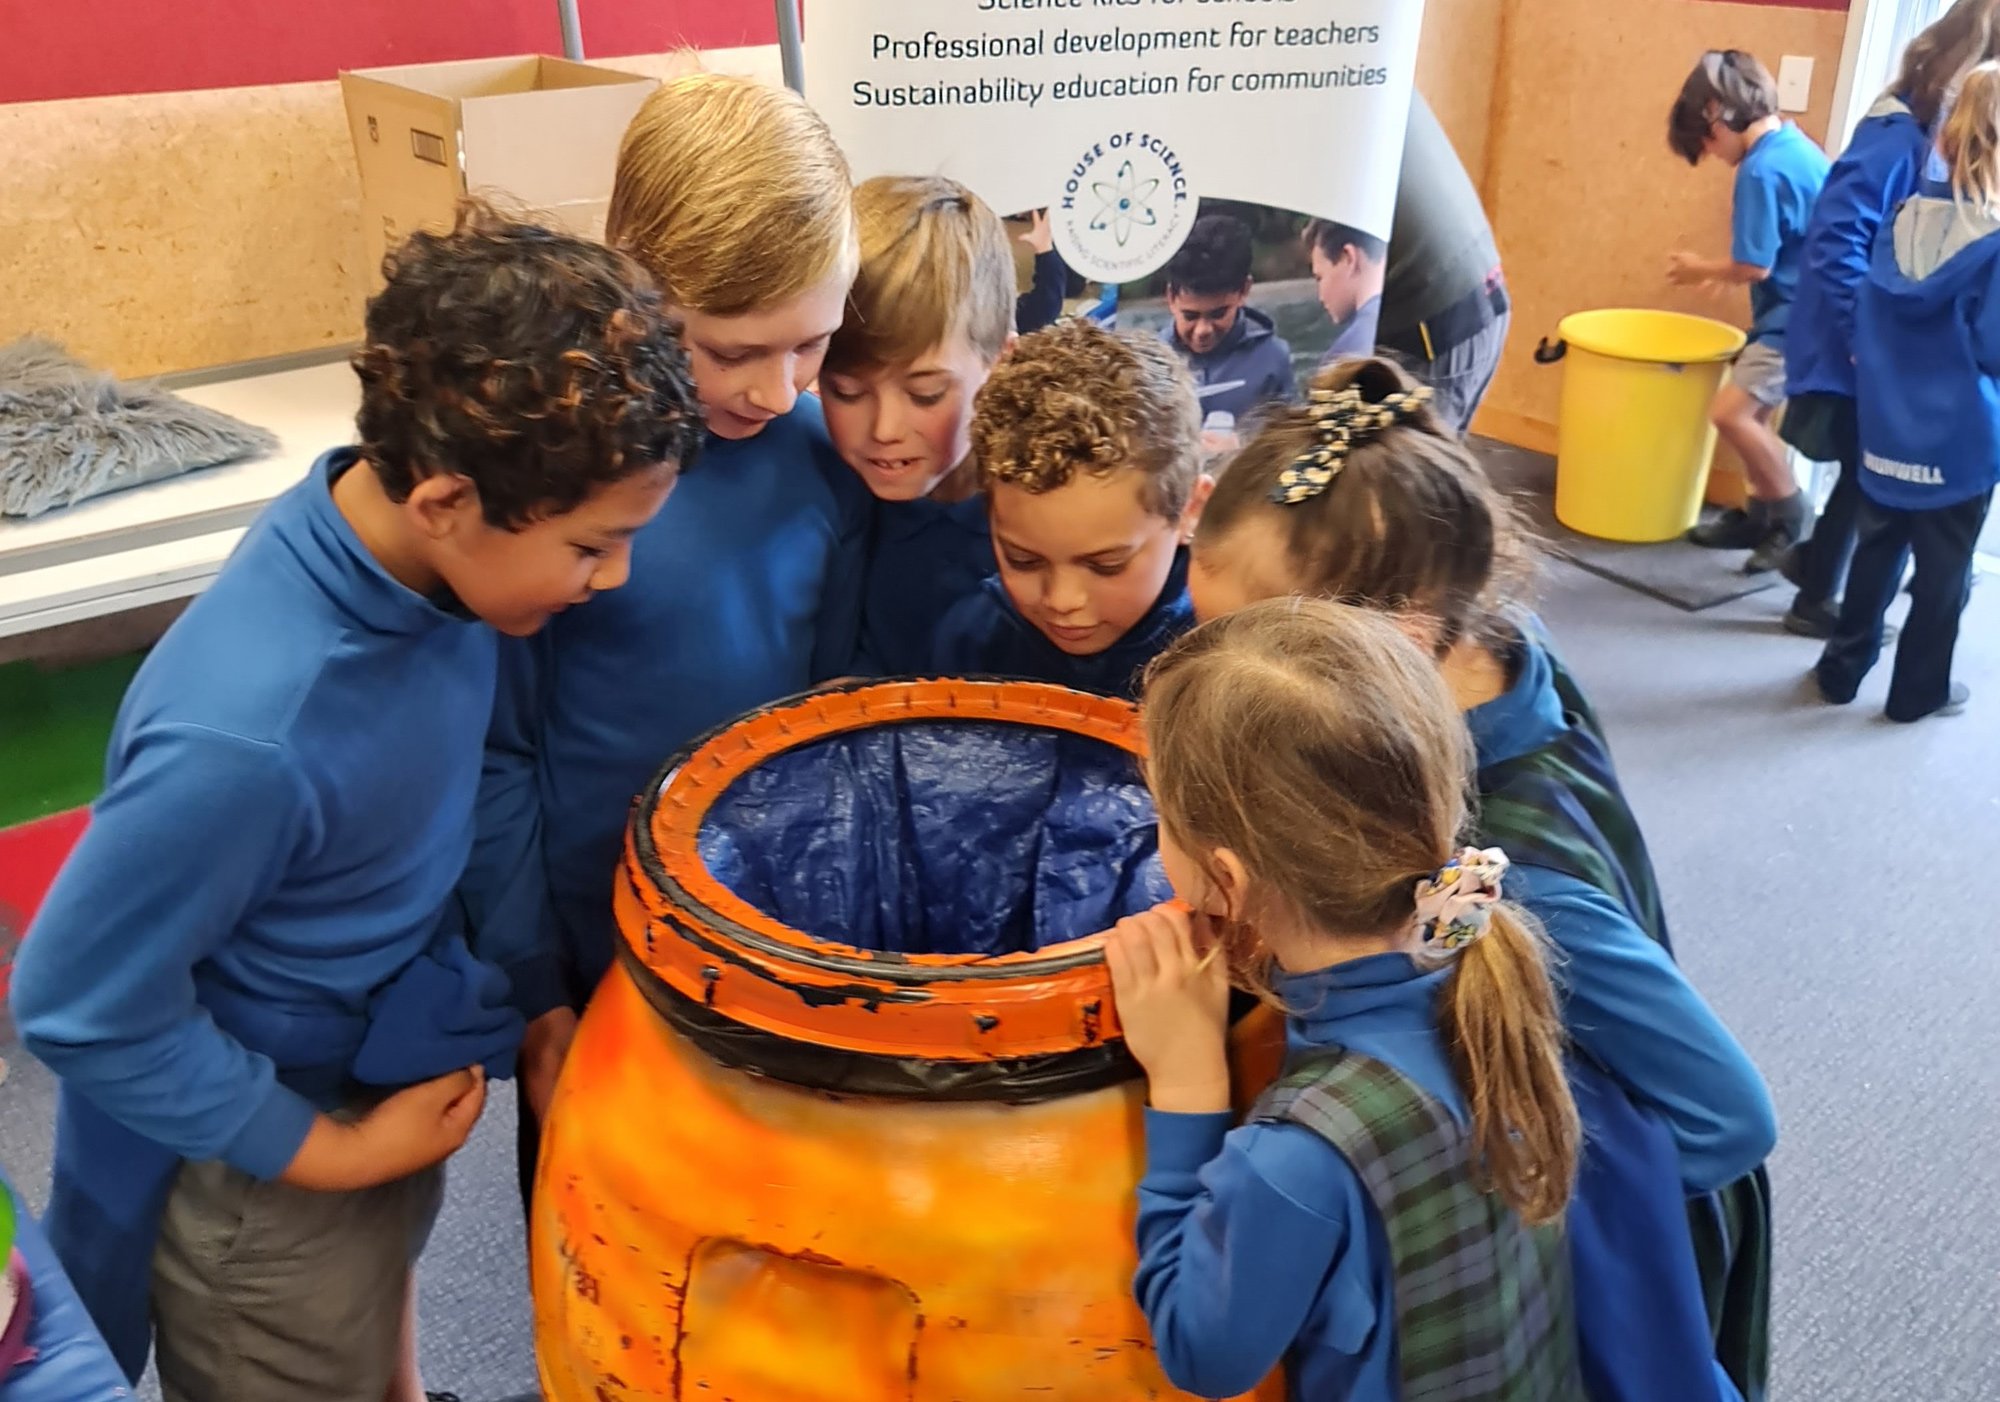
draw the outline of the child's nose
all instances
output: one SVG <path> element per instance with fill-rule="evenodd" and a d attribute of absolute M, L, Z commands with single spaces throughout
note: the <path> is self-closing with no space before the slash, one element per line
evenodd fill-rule
<path fill-rule="evenodd" d="M 1069 614 L 1080 610 L 1088 603 L 1088 592 L 1081 579 L 1071 572 L 1059 570 L 1052 573 L 1046 597 L 1050 611 L 1057 614 Z"/>
<path fill-rule="evenodd" d="M 875 439 L 882 443 L 895 443 L 901 436 L 904 416 L 893 394 L 882 394 L 877 397 L 874 417 L 873 432 Z"/>
<path fill-rule="evenodd" d="M 630 572 L 630 548 L 613 552 L 601 560 L 591 576 L 590 585 L 593 592 L 606 592 L 620 588 L 627 582 Z"/>
<path fill-rule="evenodd" d="M 796 403 L 798 392 L 794 374 L 795 362 L 790 356 L 763 361 L 759 371 L 747 392 L 747 398 L 761 411 L 776 415 L 788 413 Z"/>

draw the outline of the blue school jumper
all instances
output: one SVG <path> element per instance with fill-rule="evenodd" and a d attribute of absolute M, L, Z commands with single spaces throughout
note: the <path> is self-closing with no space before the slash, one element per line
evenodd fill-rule
<path fill-rule="evenodd" d="M 1768 278 L 1749 287 L 1753 318 L 1749 336 L 1751 343 L 1783 340 L 1787 332 L 1792 302 L 1804 262 L 1805 232 L 1830 166 L 1824 152 L 1789 121 L 1759 140 L 1749 151 L 1736 171 L 1732 217 L 1732 257 L 1736 263 L 1770 270 Z"/>
<path fill-rule="evenodd" d="M 1145 615 L 1110 647 L 1097 654 L 1078 656 L 1063 652 L 1015 608 L 997 573 L 988 578 L 978 593 L 961 601 L 940 623 L 933 651 L 934 671 L 949 676 L 989 676 L 1045 682 L 1101 695 L 1136 700 L 1144 668 L 1179 636 L 1196 626 L 1187 588 L 1188 550 L 1181 546 L 1162 592 Z"/>
<path fill-rule="evenodd" d="M 1856 397 L 1854 360 L 1857 302 L 1871 265 L 1876 237 L 1900 205 L 1917 189 L 1930 148 L 1930 136 L 1900 97 L 1885 94 L 1857 126 L 1846 149 L 1831 168 L 1805 233 L 1803 259 L 1786 340 L 1787 393 L 1791 398 L 1814 392 Z"/>
<path fill-rule="evenodd" d="M 876 519 L 869 555 L 862 627 L 861 670 L 881 676 L 918 675 L 933 669 L 934 639 L 945 616 L 963 600 L 978 594 L 996 565 L 985 494 L 980 493 L 960 502 L 941 504 L 928 500 L 876 503 Z"/>
<path fill-rule="evenodd" d="M 1758 1168 L 1776 1136 L 1768 1092 L 1744 1053 L 1673 964 L 1649 861 L 1589 704 L 1555 657 L 1537 620 L 1526 619 L 1510 657 L 1513 679 L 1507 693 L 1467 714 L 1480 765 L 1481 839 L 1510 849 L 1508 895 L 1537 916 L 1565 957 L 1555 970 L 1575 1048 L 1570 1080 L 1592 1134 L 1571 1216 L 1579 1282 L 1579 1326 L 1594 1396 L 1671 1398 L 1687 1381 L 1690 1329 L 1712 1334 L 1717 1357 L 1748 1396 L 1760 1395 L 1769 1351 L 1763 1331 L 1768 1306 L 1769 1188 Z M 1690 1246 L 1690 1229 L 1707 1310 L 1690 1316 L 1680 1280 L 1650 1269 Z M 1660 1214 L 1654 1192 L 1631 1189 L 1672 1175 L 1693 1199 L 1684 1214 Z M 1649 1138 L 1648 1118 L 1667 1133 L 1673 1162 L 1664 1165 Z M 1599 1080 L 1607 1077 L 1632 1100 L 1627 1107 Z"/>
<path fill-rule="evenodd" d="M 635 539 L 627 585 L 557 617 L 537 638 L 505 645 L 480 808 L 479 840 L 463 893 L 481 953 L 508 971 L 520 1009 L 531 1019 L 562 1005 L 581 1007 L 612 962 L 617 939 L 611 899 L 632 800 L 669 759 L 699 736 L 759 706 L 852 673 L 856 665 L 868 530 L 874 499 L 830 446 L 818 400 L 810 396 L 751 439 L 708 438 L 696 465 L 678 482 L 662 511 Z"/>
<path fill-rule="evenodd" d="M 1242 423 L 1254 410 L 1273 402 L 1291 402 L 1299 398 L 1291 350 L 1268 314 L 1245 304 L 1230 330 L 1210 352 L 1196 354 L 1181 341 L 1176 325 L 1170 319 L 1159 338 L 1180 357 L 1194 377 L 1204 415 L 1223 411 Z"/>
<path fill-rule="evenodd" d="M 1879 240 L 1860 304 L 1856 351 L 1861 385 L 1862 489 L 1870 499 L 1898 511 L 1922 511 L 1951 506 L 1989 492 L 2000 479 L 2000 222 L 1960 208 L 1951 198 L 1924 195 L 1905 203 L 1888 236 Z"/>
<path fill-rule="evenodd" d="M 1249 1392 L 1282 1361 L 1290 1397 L 1298 1402 L 1398 1402 L 1402 1393 L 1396 1345 L 1396 1282 L 1380 1216 L 1351 1164 L 1328 1141 L 1297 1123 L 1262 1121 L 1232 1129 L 1232 1114 L 1193 1115 L 1146 1111 L 1147 1169 L 1139 1189 L 1137 1298 L 1148 1319 L 1162 1368 L 1177 1387 L 1205 1398 Z M 1425 969 L 1406 954 L 1380 954 L 1280 980 L 1277 991 L 1295 1013 L 1287 1019 L 1287 1061 L 1337 1047 L 1379 1060 L 1416 1083 L 1462 1124 L 1470 1118 L 1438 1022 L 1437 1002 L 1451 968 Z"/>
<path fill-rule="evenodd" d="M 485 626 L 403 587 L 372 558 L 334 504 L 330 486 L 358 457 L 341 449 L 264 512 L 214 583 L 155 647 L 129 689 L 110 740 L 105 791 L 21 949 L 11 996 L 24 1043 L 60 1076 L 55 1179 L 46 1225 L 53 1245 L 128 1378 L 143 1371 L 149 1340 L 149 1265 L 160 1215 L 180 1161 L 220 1159 L 260 1179 L 283 1173 L 317 1116 L 350 1098 L 356 1082 L 401 1086 L 484 1061 L 493 1075 L 509 1074 L 521 1030 L 497 971 L 475 964 L 441 918 L 467 855 L 494 674 L 494 635 Z"/>

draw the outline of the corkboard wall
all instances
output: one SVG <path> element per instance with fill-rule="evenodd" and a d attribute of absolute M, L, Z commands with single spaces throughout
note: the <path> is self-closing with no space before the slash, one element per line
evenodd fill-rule
<path fill-rule="evenodd" d="M 93 98 L 0 106 L 0 149 L 9 152 L 0 186 L 0 342 L 31 331 L 53 336 L 85 359 L 127 375 L 151 375 L 341 345 L 358 339 L 364 283 L 357 179 L 338 85 L 331 82 Z M 776 77 L 775 49 L 711 50 L 710 67 Z M 606 65 L 660 77 L 687 68 L 684 54 L 608 59 Z"/>
<path fill-rule="evenodd" d="M 1483 181 L 1489 162 L 1491 119 L 1498 73 L 1504 0 L 1427 0 L 1418 64 L 1417 83 L 1477 184 Z"/>
<path fill-rule="evenodd" d="M 1811 108 L 1794 119 L 1817 140 L 1825 136 L 1842 47 L 1846 14 L 1821 10 L 1681 0 L 1507 0 L 1504 55 L 1494 102 L 1485 193 L 1516 304 L 1510 346 L 1478 427 L 1529 447 L 1552 444 L 1561 372 L 1533 364 L 1532 349 L 1569 312 L 1601 307 L 1634 306 L 1679 309 L 1747 325 L 1748 299 L 1742 290 L 1715 293 L 1671 288 L 1662 276 L 1668 252 L 1685 246 L 1717 257 L 1727 253 L 1732 170 L 1710 162 L 1692 170 L 1665 147 L 1665 115 L 1695 59 L 1707 48 L 1736 47 L 1757 53 L 1775 71 L 1782 55 L 1804 55 L 1815 60 Z"/>

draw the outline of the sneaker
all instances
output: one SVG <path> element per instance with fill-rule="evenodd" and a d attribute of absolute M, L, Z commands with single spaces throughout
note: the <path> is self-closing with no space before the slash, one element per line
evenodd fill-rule
<path fill-rule="evenodd" d="M 1933 710 L 1919 715 L 1907 717 L 1886 713 L 1891 721 L 1903 723 L 1913 723 L 1931 716 L 1946 717 L 1959 716 L 1969 707 L 1970 687 L 1959 681 L 1950 684 L 1946 701 Z"/>
<path fill-rule="evenodd" d="M 1822 640 L 1830 639 L 1837 629 L 1838 610 L 1827 601 L 1810 602 L 1800 599 L 1795 601 L 1781 620 L 1781 625 L 1787 632 L 1803 637 Z"/>
<path fill-rule="evenodd" d="M 1790 531 L 1783 527 L 1774 525 L 1768 529 L 1743 567 L 1745 574 L 1761 574 L 1780 569 L 1787 554 L 1795 550 L 1800 543 Z"/>
<path fill-rule="evenodd" d="M 1712 519 L 1699 524 L 1689 530 L 1686 535 L 1687 541 L 1703 548 L 1741 550 L 1755 549 L 1764 538 L 1765 528 L 1746 511 L 1732 508 Z"/>
<path fill-rule="evenodd" d="M 1814 603 L 1796 599 L 1791 607 L 1781 620 L 1781 625 L 1786 631 L 1799 636 L 1820 640 L 1830 639 L 1838 629 L 1839 607 L 1831 602 Z M 1883 626 L 1882 645 L 1886 647 L 1895 641 L 1900 631 L 1898 625 L 1886 622 Z"/>

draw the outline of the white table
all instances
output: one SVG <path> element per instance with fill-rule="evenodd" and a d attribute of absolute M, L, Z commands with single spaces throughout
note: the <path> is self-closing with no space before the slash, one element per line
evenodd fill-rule
<path fill-rule="evenodd" d="M 268 429 L 280 439 L 279 451 L 261 459 L 207 470 L 104 497 L 29 520 L 0 520 L 0 638 L 198 594 L 214 576 L 249 524 L 271 500 L 301 479 L 321 452 L 352 442 L 360 388 L 351 368 L 341 361 L 226 378 L 175 390 L 184 398 Z"/>

